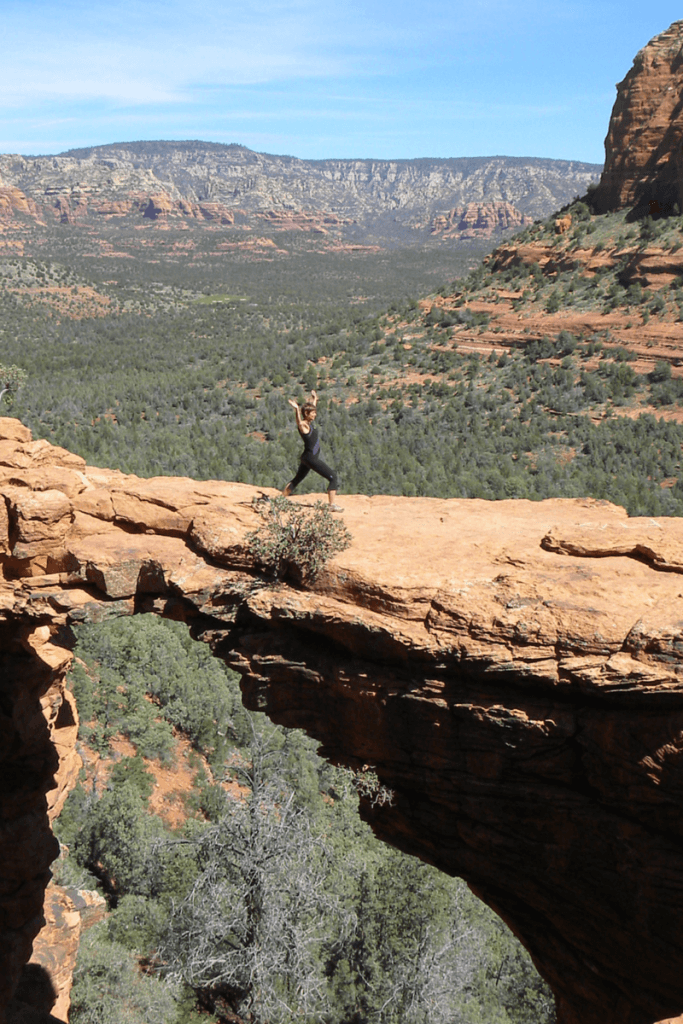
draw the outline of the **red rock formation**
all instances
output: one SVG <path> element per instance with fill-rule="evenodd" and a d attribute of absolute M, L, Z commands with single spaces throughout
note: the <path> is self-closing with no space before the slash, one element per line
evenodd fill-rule
<path fill-rule="evenodd" d="M 571 226 L 572 222 L 572 217 L 569 213 L 555 220 L 555 230 L 556 234 L 563 234 L 567 232 Z"/>
<path fill-rule="evenodd" d="M 349 496 L 342 500 L 353 541 L 310 590 L 264 582 L 251 566 L 244 535 L 260 521 L 249 503 L 256 489 L 240 484 L 137 478 L 76 464 L 75 456 L 30 439 L 16 421 L 0 420 L 0 488 L 4 496 L 0 645 L 2 664 L 2 798 L 0 809 L 0 1005 L 6 1005 L 40 922 L 47 867 L 56 850 L 48 829 L 47 804 L 59 758 L 53 736 L 74 728 L 63 689 L 71 623 L 148 610 L 181 618 L 243 675 L 245 700 L 284 724 L 304 728 L 321 741 L 324 754 L 345 765 L 371 765 L 394 796 L 391 806 L 364 801 L 362 811 L 380 837 L 464 878 L 518 933 L 557 995 L 561 1024 L 650 1024 L 683 1011 L 683 662 L 680 615 L 683 562 L 683 520 L 629 520 L 620 508 L 597 501 L 496 502 Z"/>
<path fill-rule="evenodd" d="M 590 277 L 597 272 L 608 270 L 618 270 L 621 283 L 626 286 L 635 281 L 656 289 L 670 285 L 676 278 L 683 277 L 683 250 L 666 250 L 636 246 L 629 248 L 619 245 L 608 247 L 563 249 L 543 241 L 499 246 L 482 261 L 495 273 L 521 265 L 528 267 L 539 266 L 545 275 L 551 277 L 559 273 L 577 271 Z M 600 329 L 602 311 L 588 311 L 588 316 L 594 316 L 585 329 L 586 334 Z M 647 329 L 645 325 L 639 325 L 639 329 L 645 338 Z M 680 348 L 680 330 L 676 329 L 676 334 Z"/>
<path fill-rule="evenodd" d="M 34 943 L 29 969 L 25 970 L 18 994 L 20 1001 L 30 1002 L 31 971 L 46 973 L 51 981 L 53 996 L 46 1005 L 39 1007 L 44 1011 L 51 1012 L 54 1017 L 61 1021 L 68 1021 L 73 972 L 77 958 L 81 926 L 80 914 L 74 901 L 69 893 L 60 887 L 50 885 L 47 889 L 44 907 L 45 923 Z M 29 989 L 26 993 L 29 999 L 21 999 L 23 989 Z"/>
<path fill-rule="evenodd" d="M 513 288 L 508 281 L 493 280 L 493 289 L 486 293 L 467 293 L 468 307 L 474 312 L 485 314 L 490 319 L 487 328 L 462 325 L 452 329 L 459 351 L 476 352 L 486 359 L 494 350 L 500 353 L 501 346 L 525 348 L 529 343 L 565 330 L 580 338 L 602 335 L 609 347 L 624 347 L 638 355 L 638 373 L 647 374 L 653 370 L 658 360 L 671 362 L 675 375 L 683 357 L 683 338 L 676 312 L 671 310 L 661 317 L 653 317 L 646 323 L 633 314 L 633 308 L 622 307 L 607 311 L 604 296 L 596 289 L 597 299 L 591 304 L 563 304 L 557 313 L 549 314 L 545 307 L 547 295 L 535 299 L 528 284 L 518 281 Z M 589 279 L 606 271 L 612 271 L 624 287 L 636 282 L 653 290 L 666 289 L 683 276 L 683 249 L 643 248 L 634 241 L 629 248 L 616 241 L 592 246 L 589 234 L 581 243 L 570 234 L 550 240 L 547 236 L 539 241 L 511 241 L 498 247 L 484 259 L 484 265 L 495 275 L 520 266 L 542 272 L 547 281 L 566 273 Z M 452 295 L 421 304 L 426 314 L 433 303 L 441 306 L 445 314 L 457 313 L 465 294 L 457 291 Z M 664 416 L 674 418 L 679 414 L 672 408 Z"/>
<path fill-rule="evenodd" d="M 97 215 L 105 218 L 118 217 L 124 216 L 130 212 L 132 208 L 132 201 L 122 200 L 93 204 L 90 209 Z"/>
<path fill-rule="evenodd" d="M 224 225 L 233 225 L 235 221 L 235 213 L 240 211 L 230 210 L 220 203 L 209 203 L 191 204 L 183 201 L 179 201 L 177 206 L 181 209 L 185 206 L 189 215 L 202 218 L 208 221 L 216 221 Z"/>
<path fill-rule="evenodd" d="M 37 218 L 38 216 L 36 204 L 31 200 L 27 198 L 25 194 L 15 187 L 0 187 L 0 218 L 5 219 L 10 219 L 17 213 L 31 216 Z"/>
<path fill-rule="evenodd" d="M 683 21 L 677 21 L 647 44 L 636 56 L 632 67 L 622 82 L 617 85 L 618 92 L 605 141 L 606 161 L 600 183 L 592 198 L 593 208 L 599 213 L 633 206 L 641 214 L 670 211 L 675 202 L 683 210 L 683 108 L 680 101 L 683 88 Z"/>
<path fill-rule="evenodd" d="M 343 219 L 333 214 L 322 212 L 313 212 L 290 210 L 269 210 L 256 216 L 267 221 L 269 225 L 283 231 L 294 231 L 311 232 L 317 234 L 327 234 L 331 228 L 337 228 L 354 223 L 348 219 Z"/>
<path fill-rule="evenodd" d="M 58 196 L 54 199 L 53 206 L 53 212 L 59 219 L 61 223 L 69 224 L 73 224 L 87 216 L 89 209 L 87 201 L 83 199 L 77 198 L 72 201 L 66 196 Z"/>
<path fill-rule="evenodd" d="M 143 216 L 149 219 L 155 220 L 160 217 L 164 217 L 173 212 L 174 206 L 172 199 L 165 193 L 160 193 L 149 197 L 143 209 Z"/>
<path fill-rule="evenodd" d="M 479 203 L 471 202 L 465 206 L 453 208 L 445 214 L 437 215 L 433 220 L 430 228 L 432 235 L 441 235 L 445 238 L 457 235 L 464 238 L 471 237 L 490 237 L 494 232 L 522 227 L 533 223 L 532 218 L 522 213 L 508 202 Z"/>
<path fill-rule="evenodd" d="M 0 187 L 0 219 L 10 221 L 18 214 L 28 215 L 39 222 L 43 213 L 48 212 L 66 224 L 73 224 L 92 215 L 104 219 L 118 218 L 133 214 L 141 214 L 143 218 L 154 221 L 188 217 L 201 221 L 213 221 L 229 226 L 234 225 L 236 216 L 243 214 L 240 210 L 229 209 L 221 203 L 204 202 L 200 203 L 181 199 L 174 200 L 167 193 L 141 194 L 131 194 L 128 198 L 108 201 L 93 200 L 86 197 L 63 194 L 49 195 L 47 205 L 39 204 L 25 196 L 17 187 Z M 310 219 L 310 215 L 301 214 L 299 218 Z M 320 214 L 316 216 L 320 221 L 324 215 Z"/>

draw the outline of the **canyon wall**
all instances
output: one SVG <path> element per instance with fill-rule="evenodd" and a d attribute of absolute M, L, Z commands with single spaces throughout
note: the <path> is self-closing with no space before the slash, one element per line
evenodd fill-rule
<path fill-rule="evenodd" d="M 2 761 L 0 817 L 0 1005 L 7 1006 L 40 925 L 44 889 L 57 847 L 49 829 L 48 809 L 63 798 L 73 776 L 74 712 L 63 685 L 76 623 L 147 611 L 186 620 L 194 633 L 242 674 L 245 702 L 286 725 L 303 728 L 320 741 L 324 755 L 341 764 L 372 767 L 393 796 L 390 803 L 364 798 L 361 811 L 379 837 L 463 878 L 512 926 L 557 994 L 560 1024 L 650 1024 L 683 1011 L 683 578 L 683 520 L 629 520 L 622 509 L 596 500 L 484 501 L 345 496 L 343 517 L 354 543 L 308 589 L 264 579 L 252 565 L 244 537 L 261 522 L 251 500 L 260 492 L 246 485 L 162 478 L 147 480 L 86 466 L 76 456 L 31 437 L 16 420 L 0 419 L 0 625 Z"/>
<path fill-rule="evenodd" d="M 494 207 L 498 227 L 515 227 L 527 217 L 543 217 L 581 193 L 600 176 L 601 165 L 549 159 L 496 157 L 399 160 L 307 160 L 254 152 L 241 146 L 198 142 L 158 142 L 112 144 L 53 156 L 30 157 L 0 154 L 0 219 L 21 213 L 64 222 L 117 220 L 133 213 L 136 219 L 190 219 L 240 226 L 257 223 L 258 217 L 309 214 L 324 227 L 325 217 L 366 227 L 400 225 L 406 228 L 426 228 L 434 216 L 470 204 Z"/>

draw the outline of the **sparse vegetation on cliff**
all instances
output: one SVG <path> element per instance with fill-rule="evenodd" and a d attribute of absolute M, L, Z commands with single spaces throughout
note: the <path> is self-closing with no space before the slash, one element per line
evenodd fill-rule
<path fill-rule="evenodd" d="M 351 535 L 342 522 L 334 516 L 325 503 L 317 501 L 312 508 L 296 504 L 284 497 L 280 496 L 273 499 L 255 500 L 254 504 L 263 520 L 262 525 L 248 537 L 249 548 L 256 564 L 269 574 L 281 579 L 288 575 L 303 581 L 312 581 L 321 573 L 327 562 L 333 555 L 346 549 L 351 544 Z"/>

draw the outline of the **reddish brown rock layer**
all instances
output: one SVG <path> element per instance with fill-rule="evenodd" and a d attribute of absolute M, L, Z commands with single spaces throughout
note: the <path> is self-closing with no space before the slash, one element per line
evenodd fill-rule
<path fill-rule="evenodd" d="M 571 214 L 566 214 L 566 215 L 555 220 L 555 230 L 556 234 L 563 234 L 568 231 L 572 224 L 572 218 Z"/>
<path fill-rule="evenodd" d="M 577 271 L 591 278 L 597 271 L 618 270 L 619 280 L 625 287 L 637 281 L 646 287 L 657 290 L 671 284 L 677 277 L 683 277 L 683 249 L 669 250 L 633 246 L 629 248 L 613 244 L 609 247 L 593 248 L 567 248 L 543 242 L 531 242 L 498 246 L 484 261 L 494 273 L 518 266 L 532 267 L 537 264 L 546 276 L 551 278 L 563 272 Z M 600 322 L 600 312 L 594 312 L 596 330 Z M 645 332 L 646 324 L 638 327 Z M 591 316 L 590 309 L 585 315 Z"/>
<path fill-rule="evenodd" d="M 481 203 L 472 202 L 462 207 L 456 207 L 444 214 L 437 215 L 433 220 L 431 226 L 431 233 L 445 238 L 457 236 L 465 238 L 472 237 L 491 237 L 495 232 L 523 227 L 533 223 L 533 219 L 517 210 L 514 206 L 507 202 Z"/>
<path fill-rule="evenodd" d="M 17 213 L 38 217 L 36 204 L 25 196 L 18 188 L 12 187 L 0 187 L 0 218 L 5 219 L 10 219 Z"/>
<path fill-rule="evenodd" d="M 683 520 L 628 520 L 623 510 L 597 501 L 498 502 L 346 496 L 343 515 L 354 541 L 309 591 L 263 581 L 251 565 L 244 537 L 259 521 L 250 504 L 256 489 L 240 484 L 137 478 L 84 466 L 67 453 L 30 440 L 15 421 L 0 420 L 0 483 L 5 509 L 0 593 L 3 759 L 0 831 L 0 999 L 5 1005 L 41 920 L 42 893 L 54 848 L 48 828 L 47 803 L 58 761 L 54 733 L 74 728 L 63 688 L 71 623 L 148 610 L 188 620 L 194 632 L 242 673 L 246 701 L 287 725 L 308 729 L 330 759 L 354 766 L 371 765 L 394 796 L 391 805 L 364 800 L 362 811 L 380 837 L 464 878 L 517 931 L 556 993 L 561 1024 L 650 1024 L 683 1011 L 683 603 Z"/>
<path fill-rule="evenodd" d="M 167 192 L 133 193 L 116 200 L 103 200 L 85 195 L 47 195 L 42 203 L 30 199 L 16 187 L 0 187 L 0 221 L 10 221 L 18 215 L 26 216 L 42 223 L 43 218 L 57 217 L 62 223 L 73 224 L 92 216 L 106 220 L 132 215 L 150 221 L 164 223 L 170 220 L 190 219 L 201 222 L 212 222 L 231 227 L 235 224 L 257 226 L 261 220 L 278 230 L 287 231 L 291 230 L 321 234 L 352 224 L 352 220 L 325 211 L 273 210 L 253 213 L 250 218 L 242 209 L 230 208 L 219 202 L 197 202 L 182 198 L 172 198 Z M 509 208 L 512 213 L 501 212 L 497 218 L 501 225 L 509 219 L 511 227 L 521 223 L 531 223 L 531 219 L 520 214 L 507 204 L 493 204 L 487 208 L 469 204 L 474 208 L 491 211 L 495 205 Z"/>
<path fill-rule="evenodd" d="M 503 280 L 487 294 L 467 295 L 467 306 L 473 313 L 486 313 L 489 325 L 482 328 L 465 324 L 451 327 L 451 335 L 460 352 L 476 352 L 485 356 L 504 347 L 524 347 L 531 342 L 566 330 L 578 337 L 601 336 L 606 347 L 626 347 L 638 355 L 638 372 L 648 374 L 661 359 L 671 362 L 675 376 L 683 354 L 683 337 L 677 311 L 643 322 L 641 314 L 628 307 L 606 310 L 604 293 L 591 307 L 568 305 L 551 314 L 546 310 L 547 294 L 539 301 L 517 302 L 530 288 L 524 283 L 513 288 Z M 566 234 L 551 242 L 545 240 L 503 244 L 485 258 L 484 263 L 495 274 L 520 266 L 539 268 L 550 281 L 567 272 L 575 272 L 589 279 L 603 271 L 616 271 L 620 283 L 626 287 L 635 282 L 654 290 L 664 289 L 683 274 L 683 250 L 627 247 L 612 242 L 609 246 L 577 248 L 565 242 Z M 464 292 L 422 300 L 419 304 L 426 314 L 434 305 L 448 313 L 460 310 Z M 657 415 L 678 416 L 676 411 L 658 410 Z"/>
<path fill-rule="evenodd" d="M 632 67 L 622 82 L 617 85 L 618 92 L 605 141 L 605 167 L 598 187 L 592 198 L 593 209 L 599 213 L 635 206 L 638 213 L 670 212 L 676 202 L 683 210 L 683 109 L 681 103 L 683 88 L 683 21 L 676 21 L 664 32 L 652 39 L 636 56 Z"/>

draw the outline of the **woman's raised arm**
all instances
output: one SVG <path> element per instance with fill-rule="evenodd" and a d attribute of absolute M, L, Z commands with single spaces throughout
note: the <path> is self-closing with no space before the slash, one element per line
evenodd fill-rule
<path fill-rule="evenodd" d="M 297 427 L 301 433 L 302 426 L 306 426 L 306 429 L 302 432 L 307 433 L 309 428 L 304 422 L 301 414 L 301 410 L 298 403 L 294 399 L 289 399 L 288 402 L 295 412 Z"/>

